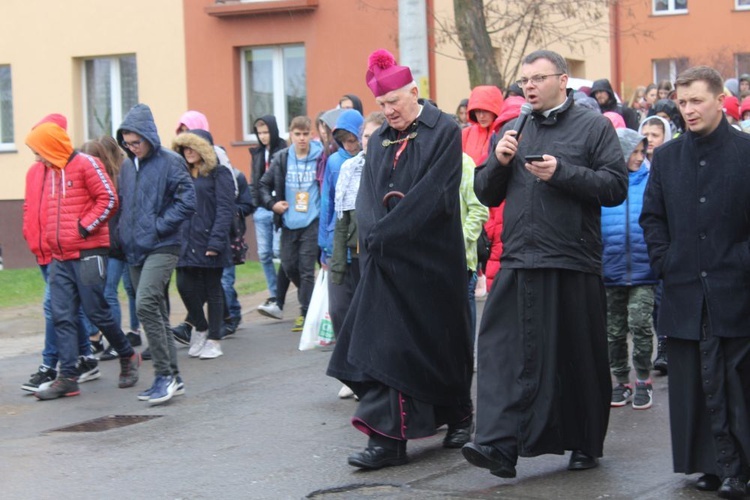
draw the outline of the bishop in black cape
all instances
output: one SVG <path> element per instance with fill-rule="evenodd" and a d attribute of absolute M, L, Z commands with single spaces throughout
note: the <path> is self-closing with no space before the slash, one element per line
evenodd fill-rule
<path fill-rule="evenodd" d="M 471 420 L 470 386 L 473 369 L 470 332 L 465 255 L 459 207 L 459 189 L 462 154 L 459 129 L 454 120 L 431 104 L 420 101 L 423 107 L 417 119 L 402 133 L 385 123 L 370 139 L 356 206 L 359 228 L 361 279 L 337 340 L 327 373 L 351 387 L 361 400 L 352 422 L 362 432 L 402 441 L 433 435 L 439 425 Z M 402 199 L 392 198 L 387 208 L 383 203 L 384 196 L 393 190 L 405 194 Z M 410 137 L 396 163 L 394 158 L 402 144 L 390 142 Z"/>

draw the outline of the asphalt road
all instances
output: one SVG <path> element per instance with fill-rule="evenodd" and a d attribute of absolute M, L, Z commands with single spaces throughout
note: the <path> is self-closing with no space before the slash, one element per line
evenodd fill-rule
<path fill-rule="evenodd" d="M 19 390 L 41 360 L 33 345 L 41 349 L 40 319 L 0 317 L 0 337 L 5 345 L 0 354 L 0 496 L 4 499 L 219 499 L 379 498 L 478 499 L 686 499 L 715 498 L 715 494 L 696 492 L 691 485 L 695 478 L 672 473 L 667 398 L 667 378 L 656 378 L 653 409 L 635 412 L 630 406 L 612 410 L 604 457 L 598 469 L 578 472 L 566 471 L 567 457 L 553 455 L 519 460 L 517 478 L 505 481 L 466 463 L 458 450 L 441 449 L 443 429 L 435 437 L 408 443 L 409 465 L 364 473 L 347 465 L 346 456 L 364 447 L 365 437 L 349 424 L 355 401 L 337 399 L 340 383 L 324 375 L 330 352 L 298 352 L 299 335 L 289 332 L 294 316 L 290 303 L 284 321 L 265 320 L 252 309 L 264 299 L 258 295 L 242 298 L 246 319 L 236 334 L 223 342 L 224 356 L 215 360 L 190 359 L 185 348 L 178 350 L 187 393 L 162 406 L 151 407 L 136 400 L 136 394 L 151 385 L 151 362 L 145 362 L 136 388 L 117 389 L 118 361 L 101 362 L 102 378 L 82 385 L 80 397 L 41 402 Z M 100 432 L 58 432 L 54 429 L 111 415 L 160 417 L 140 423 Z"/>

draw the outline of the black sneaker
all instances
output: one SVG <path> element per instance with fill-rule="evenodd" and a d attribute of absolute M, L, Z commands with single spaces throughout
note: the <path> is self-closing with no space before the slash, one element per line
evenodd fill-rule
<path fill-rule="evenodd" d="M 141 352 L 141 358 L 144 360 L 151 360 L 152 358 L 151 354 L 150 353 L 150 348 L 147 347 L 146 349 Z"/>
<path fill-rule="evenodd" d="M 633 394 L 633 387 L 629 384 L 624 384 L 620 383 L 613 388 L 611 402 L 611 407 L 621 407 L 627 405 L 631 398 Z"/>
<path fill-rule="evenodd" d="M 100 378 L 101 374 L 98 365 L 98 360 L 94 358 L 89 358 L 82 356 L 80 356 L 76 365 L 76 369 L 79 375 L 77 379 L 78 384 L 83 383 Z"/>
<path fill-rule="evenodd" d="M 184 322 L 171 329 L 174 338 L 177 343 L 184 345 L 190 345 L 191 336 L 193 328 L 193 326 L 188 323 Z"/>
<path fill-rule="evenodd" d="M 644 382 L 638 381 L 637 380 L 635 388 L 635 394 L 633 398 L 632 405 L 633 409 L 640 410 L 644 410 L 650 408 L 652 405 L 652 401 L 653 387 L 650 379 Z"/>
<path fill-rule="evenodd" d="M 56 370 L 47 367 L 43 365 L 41 365 L 36 373 L 31 376 L 30 380 L 21 386 L 22 390 L 33 393 L 48 388 L 56 378 L 57 374 Z"/>
<path fill-rule="evenodd" d="M 132 347 L 137 347 L 142 345 L 142 342 L 141 337 L 139 333 L 133 331 L 129 331 L 126 335 L 126 336 Z"/>
<path fill-rule="evenodd" d="M 110 345 L 100 354 L 98 360 L 103 361 L 111 360 L 119 358 L 119 356 L 116 350 Z"/>
<path fill-rule="evenodd" d="M 222 328 L 222 337 L 234 334 L 237 331 L 238 327 L 242 321 L 242 317 L 238 317 L 234 318 L 229 318 L 224 321 Z"/>
<path fill-rule="evenodd" d="M 62 397 L 70 397 L 79 395 L 80 391 L 77 382 L 75 378 L 66 378 L 61 376 L 56 379 L 47 389 L 41 390 L 33 394 L 40 400 L 47 400 L 56 399 Z"/>
<path fill-rule="evenodd" d="M 667 337 L 658 339 L 657 350 L 657 355 L 653 363 L 654 370 L 658 371 L 662 375 L 668 375 L 668 362 L 666 348 Z"/>
<path fill-rule="evenodd" d="M 103 352 L 105 348 L 103 341 L 101 339 L 99 340 L 90 340 L 91 350 L 92 350 L 92 354 L 98 354 Z"/>

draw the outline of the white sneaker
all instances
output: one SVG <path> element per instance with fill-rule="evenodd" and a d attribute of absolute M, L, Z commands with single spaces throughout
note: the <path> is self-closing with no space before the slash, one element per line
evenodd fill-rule
<path fill-rule="evenodd" d="M 354 393 L 352 389 L 348 386 L 344 384 L 341 388 L 338 394 L 338 397 L 342 399 L 346 399 L 350 398 L 354 396 Z"/>
<path fill-rule="evenodd" d="M 264 304 L 259 305 L 257 309 L 259 313 L 265 316 L 280 320 L 283 319 L 283 312 L 279 307 L 275 300 L 268 299 Z"/>
<path fill-rule="evenodd" d="M 207 340 L 208 331 L 194 331 L 191 336 L 190 347 L 188 353 L 189 357 L 198 357 L 200 354 Z"/>
<path fill-rule="evenodd" d="M 222 349 L 219 341 L 210 339 L 206 341 L 204 346 L 199 355 L 200 359 L 213 359 L 223 355 Z"/>

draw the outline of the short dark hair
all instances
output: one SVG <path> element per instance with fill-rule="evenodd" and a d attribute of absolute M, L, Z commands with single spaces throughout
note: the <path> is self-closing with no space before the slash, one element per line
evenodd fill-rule
<path fill-rule="evenodd" d="M 685 87 L 690 85 L 697 81 L 702 81 L 706 83 L 710 92 L 716 96 L 724 92 L 724 83 L 720 74 L 717 70 L 707 66 L 696 66 L 686 70 L 679 75 L 675 83 L 675 87 Z"/>
<path fill-rule="evenodd" d="M 311 129 L 311 121 L 309 117 L 305 116 L 297 116 L 292 119 L 289 127 L 289 131 L 298 130 L 309 132 Z"/>
<path fill-rule="evenodd" d="M 545 59 L 552 62 L 558 72 L 568 74 L 568 69 L 567 64 L 564 58 L 559 54 L 553 51 L 547 50 L 538 50 L 529 54 L 523 59 L 522 64 L 531 64 L 540 59 Z"/>

